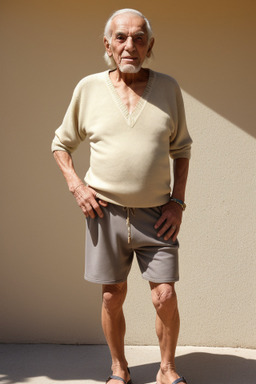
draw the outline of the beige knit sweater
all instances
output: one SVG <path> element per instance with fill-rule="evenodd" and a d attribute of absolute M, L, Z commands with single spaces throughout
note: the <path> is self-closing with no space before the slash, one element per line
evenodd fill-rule
<path fill-rule="evenodd" d="M 90 143 L 90 166 L 85 176 L 85 182 L 96 190 L 98 197 L 110 202 L 123 206 L 132 207 L 150 207 L 162 205 L 169 200 L 171 190 L 170 169 L 170 158 L 190 158 L 190 150 L 192 141 L 187 130 L 183 102 L 180 89 L 176 81 L 171 77 L 150 70 L 150 74 L 147 86 L 134 111 L 130 114 L 120 98 L 110 79 L 108 71 L 88 76 L 81 80 L 76 87 L 70 104 L 61 126 L 56 130 L 54 139 L 52 143 L 52 151 L 63 150 L 72 153 L 87 136 Z"/>

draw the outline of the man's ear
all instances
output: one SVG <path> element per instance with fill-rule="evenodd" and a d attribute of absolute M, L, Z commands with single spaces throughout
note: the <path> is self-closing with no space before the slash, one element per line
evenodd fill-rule
<path fill-rule="evenodd" d="M 147 55 L 148 59 L 151 55 L 153 46 L 155 41 L 154 38 L 151 38 L 148 49 L 146 57 Z"/>
<path fill-rule="evenodd" d="M 112 55 L 111 45 L 110 44 L 108 39 L 104 36 L 104 42 L 103 40 L 105 47 L 106 51 L 109 57 L 113 56 Z"/>

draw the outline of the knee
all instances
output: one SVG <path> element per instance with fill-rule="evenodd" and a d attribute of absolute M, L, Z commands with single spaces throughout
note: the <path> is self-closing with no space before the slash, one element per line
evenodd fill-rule
<path fill-rule="evenodd" d="M 107 285 L 103 286 L 103 293 L 102 297 L 103 305 L 107 312 L 112 312 L 116 311 L 117 312 L 121 309 L 125 299 L 127 290 L 126 285 L 123 285 L 118 284 L 109 286 Z"/>
<path fill-rule="evenodd" d="M 155 285 L 152 289 L 152 301 L 157 311 L 160 311 L 164 309 L 169 309 L 173 308 L 173 309 L 177 307 L 177 296 L 174 288 L 174 284 L 157 284 L 159 285 Z"/>

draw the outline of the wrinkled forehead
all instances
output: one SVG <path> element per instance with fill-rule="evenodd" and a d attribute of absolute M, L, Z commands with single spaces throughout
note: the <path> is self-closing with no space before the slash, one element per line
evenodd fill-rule
<path fill-rule="evenodd" d="M 112 20 L 111 27 L 112 35 L 116 35 L 115 34 L 120 32 L 129 35 L 127 34 L 132 35 L 140 33 L 147 34 L 147 32 L 146 21 L 141 17 L 137 15 L 126 13 L 128 14 L 124 14 L 118 15 Z"/>

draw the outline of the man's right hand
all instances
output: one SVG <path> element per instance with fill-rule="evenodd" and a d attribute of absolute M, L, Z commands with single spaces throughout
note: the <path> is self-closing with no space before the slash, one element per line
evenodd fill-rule
<path fill-rule="evenodd" d="M 109 204 L 108 203 L 102 200 L 96 200 L 96 193 L 92 188 L 81 183 L 81 184 L 74 188 L 72 192 L 79 206 L 82 210 L 85 216 L 88 217 L 95 218 L 96 214 L 101 218 L 103 217 L 103 213 L 100 207 L 101 206 L 105 207 Z"/>
<path fill-rule="evenodd" d="M 103 218 L 103 213 L 100 206 L 105 207 L 109 204 L 102 200 L 96 200 L 96 191 L 91 188 L 90 186 L 86 186 L 78 176 L 75 171 L 72 158 L 70 154 L 65 151 L 59 150 L 54 152 L 54 157 L 64 176 L 67 182 L 69 190 L 74 196 L 79 206 L 82 210 L 86 217 L 96 218 L 96 213 L 99 217 Z"/>

